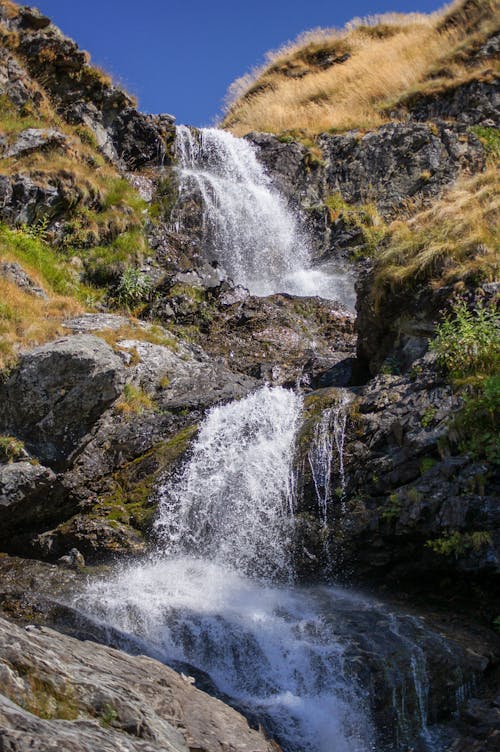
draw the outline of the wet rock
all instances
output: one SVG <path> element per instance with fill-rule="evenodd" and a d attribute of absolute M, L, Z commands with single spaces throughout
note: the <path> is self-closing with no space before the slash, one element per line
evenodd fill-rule
<path fill-rule="evenodd" d="M 80 551 L 76 548 L 72 548 L 69 553 L 63 556 L 58 559 L 58 564 L 62 565 L 67 566 L 74 569 L 78 569 L 85 566 L 85 560 L 83 556 Z"/>
<path fill-rule="evenodd" d="M 222 358 L 226 367 L 260 380 L 270 380 L 276 384 L 294 384 L 300 379 L 306 387 L 323 372 L 353 353 L 353 316 L 341 304 L 316 298 L 302 298 L 280 294 L 263 298 L 249 295 L 244 289 L 223 282 L 217 287 L 206 289 L 184 284 L 173 285 L 169 282 L 158 289 L 158 299 L 152 307 L 152 313 L 160 319 L 176 321 L 174 329 L 181 338 L 185 332 L 212 357 Z"/>
<path fill-rule="evenodd" d="M 340 491 L 339 455 L 332 436 L 332 474 L 327 519 L 328 534 L 314 523 L 323 515 L 306 456 L 301 467 L 303 496 L 299 512 L 311 518 L 304 530 L 304 546 L 316 557 L 313 562 L 304 561 L 304 572 L 316 571 L 325 565 L 325 551 L 337 576 L 343 577 L 343 562 L 349 562 L 349 576 L 361 581 L 382 582 L 395 588 L 407 587 L 430 588 L 436 597 L 443 581 L 463 592 L 466 580 L 481 579 L 487 590 L 496 580 L 500 571 L 500 517 L 495 499 L 500 491 L 500 478 L 493 465 L 459 453 L 450 435 L 450 418 L 460 407 L 461 399 L 434 368 L 432 357 L 414 363 L 413 372 L 403 375 L 380 375 L 352 394 L 352 402 L 347 406 L 343 456 L 344 486 Z M 317 404 L 312 427 L 304 438 L 306 450 L 312 440 L 314 428 L 326 408 L 336 405 L 337 390 L 323 390 L 306 397 Z M 477 593 L 488 618 L 493 618 L 499 605 L 494 596 L 485 600 Z"/>
<path fill-rule="evenodd" d="M 86 559 L 91 563 L 126 556 L 135 556 L 145 553 L 147 547 L 143 535 L 132 527 L 117 520 L 90 515 L 76 515 L 67 522 L 52 530 L 35 537 L 32 543 L 33 549 L 40 557 L 54 561 L 55 557 L 59 563 L 73 567 L 82 565 L 81 556 L 84 564 Z M 66 551 L 72 547 L 69 555 L 60 556 L 62 552 Z M 71 551 L 76 551 L 80 556 L 72 555 Z"/>
<path fill-rule="evenodd" d="M 24 440 L 29 450 L 43 462 L 57 466 L 63 465 L 98 418 L 120 393 L 125 382 L 125 367 L 122 361 L 103 340 L 89 335 L 78 335 L 67 337 L 37 348 L 22 356 L 19 365 L 0 386 L 0 398 L 7 407 L 0 419 L 2 431 L 15 434 Z"/>
<path fill-rule="evenodd" d="M 24 750 L 46 750 L 48 745 L 57 744 L 59 748 L 86 751 L 123 749 L 130 752 L 163 749 L 173 752 L 185 752 L 195 748 L 201 752 L 221 752 L 226 749 L 271 752 L 279 749 L 274 743 L 267 741 L 262 733 L 250 729 L 246 721 L 234 710 L 196 689 L 172 670 L 149 658 L 128 656 L 113 649 L 73 639 L 44 627 L 27 631 L 1 618 L 0 623 L 0 643 L 2 690 L 0 697 L 0 743 L 20 752 Z M 37 686 L 43 686 L 43 692 L 37 691 Z"/>

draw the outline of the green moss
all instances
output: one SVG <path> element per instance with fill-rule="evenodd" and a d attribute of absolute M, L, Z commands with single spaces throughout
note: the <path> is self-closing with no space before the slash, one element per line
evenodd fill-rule
<path fill-rule="evenodd" d="M 204 302 L 205 298 L 205 292 L 203 288 L 189 285 L 182 283 L 176 283 L 168 290 L 168 297 L 172 298 L 177 297 L 181 297 L 189 300 L 197 304 Z"/>
<path fill-rule="evenodd" d="M 16 687 L 16 691 L 10 691 L 7 687 L 7 696 L 26 710 L 40 718 L 48 720 L 54 719 L 73 720 L 78 717 L 78 705 L 75 690 L 71 685 L 58 686 L 48 679 L 38 676 L 32 666 L 16 665 L 14 667 L 24 681 L 25 688 Z"/>
<path fill-rule="evenodd" d="M 401 510 L 402 505 L 402 501 L 397 492 L 394 492 L 390 494 L 382 508 L 380 514 L 382 519 L 390 521 L 399 517 Z"/>
<path fill-rule="evenodd" d="M 429 471 L 437 464 L 437 460 L 433 458 L 427 457 L 423 457 L 420 462 L 420 471 L 421 475 L 425 475 Z"/>
<path fill-rule="evenodd" d="M 114 489 L 101 497 L 92 514 L 129 525 L 142 532 L 147 532 L 151 525 L 156 509 L 156 503 L 152 496 L 159 474 L 163 472 L 184 454 L 198 429 L 197 425 L 192 425 L 183 429 L 169 439 L 156 445 L 143 455 L 128 463 L 113 475 Z"/>
<path fill-rule="evenodd" d="M 165 220 L 169 220 L 178 198 L 178 189 L 176 177 L 174 172 L 170 170 L 161 176 L 156 184 L 154 196 L 149 209 L 149 215 L 154 219 L 160 218 Z"/>

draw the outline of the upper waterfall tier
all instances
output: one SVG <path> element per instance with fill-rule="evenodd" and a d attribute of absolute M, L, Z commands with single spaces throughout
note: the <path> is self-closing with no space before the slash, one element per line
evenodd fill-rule
<path fill-rule="evenodd" d="M 182 205 L 195 195 L 201 202 L 201 240 L 204 254 L 210 261 L 217 262 L 223 273 L 235 283 L 243 285 L 253 294 L 263 296 L 279 292 L 306 296 L 311 295 L 343 300 L 342 288 L 345 284 L 345 276 L 312 268 L 308 240 L 284 198 L 277 192 L 257 158 L 256 147 L 245 139 L 236 138 L 227 132 L 214 128 L 197 131 L 180 125 L 176 130 L 176 150 L 178 159 L 180 220 L 182 226 Z"/>

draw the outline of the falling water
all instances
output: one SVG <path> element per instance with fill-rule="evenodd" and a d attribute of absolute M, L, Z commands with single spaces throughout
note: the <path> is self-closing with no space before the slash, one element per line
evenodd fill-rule
<path fill-rule="evenodd" d="M 131 646 L 131 636 L 151 654 L 170 664 L 191 666 L 208 674 L 215 686 L 239 708 L 257 718 L 278 738 L 286 752 L 380 752 L 394 747 L 381 743 L 371 719 L 370 673 L 365 664 L 375 661 L 374 671 L 384 671 L 386 655 L 397 661 L 391 675 L 395 697 L 403 696 L 400 686 L 418 674 L 420 683 L 425 676 L 412 645 L 413 621 L 394 616 L 375 601 L 337 588 L 320 586 L 304 588 L 293 585 L 293 566 L 289 552 L 294 522 L 293 456 L 303 406 L 301 397 L 283 388 L 264 387 L 245 399 L 212 409 L 203 423 L 185 466 L 177 474 L 165 477 L 158 490 L 160 502 L 156 527 L 160 542 L 157 553 L 148 560 L 124 568 L 106 581 L 92 581 L 76 603 L 79 609 L 125 635 L 123 647 Z M 425 721 L 425 688 L 419 687 L 414 716 Z M 386 712 L 392 712 L 389 698 Z"/>
<path fill-rule="evenodd" d="M 257 158 L 256 147 L 249 142 L 218 129 L 205 129 L 197 131 L 184 126 L 177 126 L 176 148 L 179 166 L 179 202 L 181 218 L 183 204 L 195 194 L 200 196 L 202 201 L 202 235 L 203 251 L 210 261 L 215 261 L 233 282 L 244 286 L 253 294 L 262 296 L 282 292 L 305 296 L 316 295 L 352 305 L 353 284 L 345 272 L 333 269 L 328 272 L 312 268 L 308 241 L 283 197 L 277 192 Z"/>
<path fill-rule="evenodd" d="M 324 410 L 319 421 L 316 426 L 308 455 L 308 461 L 310 466 L 318 503 L 319 515 L 323 526 L 327 526 L 329 506 L 332 500 L 332 488 L 333 484 L 332 473 L 334 461 L 336 457 L 338 470 L 338 484 L 334 491 L 341 504 L 344 504 L 345 485 L 344 450 L 348 412 L 347 408 L 352 399 L 351 393 L 343 389 L 339 394 L 339 399 L 336 405 Z"/>
<path fill-rule="evenodd" d="M 164 546 L 170 554 L 202 554 L 207 558 L 249 575 L 279 575 L 288 580 L 292 579 L 293 569 L 287 545 L 293 520 L 294 482 L 290 469 L 293 458 L 295 436 L 301 415 L 302 401 L 300 396 L 288 390 L 265 387 L 244 400 L 211 410 L 202 426 L 188 463 L 173 483 L 170 477 L 158 489 L 161 500 L 156 526 Z"/>

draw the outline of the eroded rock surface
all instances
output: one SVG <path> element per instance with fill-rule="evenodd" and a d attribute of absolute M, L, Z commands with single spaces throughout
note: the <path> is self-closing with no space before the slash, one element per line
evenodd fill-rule
<path fill-rule="evenodd" d="M 250 729 L 245 719 L 232 709 L 195 688 L 190 681 L 150 658 L 130 656 L 110 648 L 76 640 L 44 627 L 20 628 L 0 617 L 0 742 L 3 748 L 20 752 L 53 748 L 91 752 L 107 750 L 186 752 L 196 749 L 205 752 L 243 751 L 268 752 L 279 749 L 275 743 L 267 740 L 261 732 Z"/>

